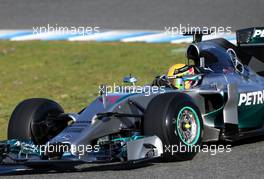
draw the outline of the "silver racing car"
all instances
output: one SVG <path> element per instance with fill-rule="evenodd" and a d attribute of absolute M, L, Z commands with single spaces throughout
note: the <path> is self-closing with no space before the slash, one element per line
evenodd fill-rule
<path fill-rule="evenodd" d="M 237 46 L 224 39 L 217 39 L 202 41 L 202 32 L 189 33 L 185 35 L 193 35 L 194 41 L 187 49 L 186 54 L 189 64 L 177 64 L 171 67 L 168 73 L 155 78 L 152 83 L 139 89 L 136 85 L 136 78 L 129 76 L 124 78 L 124 82 L 131 84 L 130 88 L 117 92 L 108 93 L 106 85 L 101 85 L 101 94 L 90 104 L 78 113 L 66 113 L 61 106 L 52 100 L 39 98 L 27 99 L 18 104 L 12 114 L 8 127 L 8 140 L 0 142 L 0 163 L 5 164 L 21 164 L 25 166 L 35 168 L 44 165 L 75 165 L 83 163 L 112 162 L 137 162 L 157 158 L 167 161 L 190 160 L 198 153 L 197 149 L 203 142 L 220 140 L 232 142 L 240 139 L 264 134 L 264 127 L 264 28 L 250 28 L 237 31 Z M 182 145 L 189 150 L 181 151 L 175 150 Z"/>

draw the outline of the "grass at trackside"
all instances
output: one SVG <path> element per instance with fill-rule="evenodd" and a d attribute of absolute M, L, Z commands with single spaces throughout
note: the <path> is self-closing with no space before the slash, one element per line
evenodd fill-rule
<path fill-rule="evenodd" d="M 63 106 L 66 112 L 77 112 L 93 100 L 98 94 L 99 84 L 122 84 L 122 78 L 130 73 L 139 78 L 138 85 L 149 83 L 155 76 L 164 73 L 170 65 L 175 63 L 184 62 L 185 45 L 161 44 L 129 43 L 110 43 L 51 41 L 34 41 L 20 42 L 0 41 L 0 139 L 6 139 L 7 122 L 13 110 L 17 103 L 26 98 L 37 97 L 43 97 L 53 99 Z"/>

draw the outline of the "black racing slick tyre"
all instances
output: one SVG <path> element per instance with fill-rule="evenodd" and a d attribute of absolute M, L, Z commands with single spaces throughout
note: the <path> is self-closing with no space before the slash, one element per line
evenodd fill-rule
<path fill-rule="evenodd" d="M 189 96 L 183 93 L 169 93 L 165 94 L 159 95 L 152 99 L 147 108 L 145 113 L 143 127 L 144 125 L 144 136 L 151 136 L 155 135 L 159 137 L 163 144 L 163 152 L 162 159 L 167 162 L 174 161 L 178 161 L 191 160 L 199 151 L 199 147 L 201 146 L 203 133 L 203 124 L 201 115 L 198 108 Z"/>
<path fill-rule="evenodd" d="M 27 140 L 32 140 L 36 144 L 44 144 L 50 139 L 56 135 L 60 132 L 65 128 L 67 124 L 56 120 L 57 117 L 64 112 L 63 108 L 58 104 L 52 100 L 41 98 L 34 98 L 28 99 L 23 101 L 17 105 L 13 112 L 9 121 L 8 128 L 8 139 Z"/>

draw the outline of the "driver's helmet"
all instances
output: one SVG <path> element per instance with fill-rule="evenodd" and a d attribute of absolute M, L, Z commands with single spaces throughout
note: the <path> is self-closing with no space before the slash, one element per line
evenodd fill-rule
<path fill-rule="evenodd" d="M 172 86 L 173 85 L 175 88 L 180 89 L 190 89 L 192 85 L 192 81 L 183 81 L 183 77 L 187 75 L 193 75 L 195 74 L 194 69 L 193 67 L 185 64 L 174 64 L 174 65 L 170 67 L 168 71 L 167 76 Z"/>

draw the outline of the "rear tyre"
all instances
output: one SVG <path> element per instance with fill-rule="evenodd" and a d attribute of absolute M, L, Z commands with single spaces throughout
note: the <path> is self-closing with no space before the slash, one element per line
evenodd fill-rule
<path fill-rule="evenodd" d="M 8 128 L 8 139 L 27 140 L 31 139 L 35 144 L 44 144 L 50 139 L 56 135 L 64 129 L 68 125 L 65 122 L 56 120 L 58 116 L 64 112 L 63 108 L 58 104 L 52 100 L 40 98 L 34 98 L 28 99 L 23 101 L 17 105 L 13 112 L 9 121 Z"/>
<path fill-rule="evenodd" d="M 162 140 L 164 149 L 164 153 L 162 159 L 167 162 L 170 161 L 174 161 L 191 160 L 198 152 L 202 141 L 203 131 L 203 125 L 201 115 L 197 106 L 193 103 L 191 98 L 187 95 L 182 93 L 169 93 L 167 94 L 159 95 L 152 100 L 148 106 L 145 114 L 144 123 L 144 135 L 156 135 Z"/>

